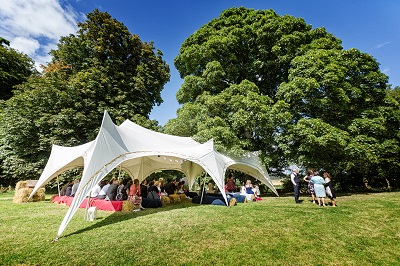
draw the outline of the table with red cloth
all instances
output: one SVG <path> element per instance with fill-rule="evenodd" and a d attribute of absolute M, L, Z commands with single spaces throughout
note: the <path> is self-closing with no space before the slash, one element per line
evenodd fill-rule
<path fill-rule="evenodd" d="M 113 211 L 121 211 L 122 207 L 123 201 L 111 201 L 100 199 L 94 198 L 90 198 L 90 202 L 89 207 L 97 207 L 98 210 Z M 68 206 L 70 206 L 74 198 L 75 197 L 63 196 L 54 196 L 52 200 L 53 203 L 64 204 Z M 86 197 L 83 202 L 80 204 L 79 208 L 86 208 L 87 201 Z"/>

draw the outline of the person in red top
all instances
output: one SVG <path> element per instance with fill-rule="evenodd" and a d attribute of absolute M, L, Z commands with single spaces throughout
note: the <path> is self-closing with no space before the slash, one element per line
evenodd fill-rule
<path fill-rule="evenodd" d="M 128 200 L 132 201 L 135 205 L 140 205 L 140 207 L 139 209 L 135 209 L 134 211 L 138 211 L 142 209 L 142 210 L 144 209 L 141 204 L 142 202 L 141 192 L 139 180 L 138 179 L 134 179 L 133 183 L 130 187 L 129 192 L 129 196 Z"/>
<path fill-rule="evenodd" d="M 233 193 L 235 192 L 236 188 L 233 176 L 231 174 L 228 178 L 226 186 L 226 188 L 228 192 Z"/>

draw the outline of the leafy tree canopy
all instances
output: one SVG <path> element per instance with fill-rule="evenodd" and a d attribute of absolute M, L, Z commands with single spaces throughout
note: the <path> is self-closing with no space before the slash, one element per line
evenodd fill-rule
<path fill-rule="evenodd" d="M 294 164 L 330 171 L 339 176 L 353 175 L 359 178 L 363 175 L 379 176 L 381 169 L 389 167 L 393 173 L 399 173 L 398 164 L 394 162 L 399 154 L 399 139 L 398 132 L 398 91 L 386 88 L 387 78 L 379 69 L 379 64 L 373 57 L 356 49 L 343 50 L 340 40 L 322 28 L 313 28 L 302 19 L 286 15 L 281 17 L 271 10 L 254 10 L 241 7 L 226 10 L 217 18 L 204 25 L 184 41 L 174 62 L 184 81 L 177 94 L 178 101 L 183 105 L 178 111 L 178 117 L 169 121 L 164 128 L 167 133 L 192 136 L 203 142 L 213 137 L 220 150 L 233 150 L 237 152 L 260 150 L 262 158 L 271 171 L 281 172 L 282 167 Z M 390 148 L 390 153 L 384 148 Z"/>
<path fill-rule="evenodd" d="M 71 146 L 85 143 L 94 139 L 100 126 L 104 110 L 108 111 L 117 123 L 129 119 L 153 130 L 161 130 L 157 122 L 148 120 L 148 116 L 153 106 L 162 102 L 160 93 L 170 76 L 169 67 L 162 58 L 162 52 L 154 48 L 153 43 L 142 42 L 137 35 L 131 34 L 126 27 L 108 14 L 95 10 L 88 14 L 85 22 L 78 24 L 79 29 L 77 33 L 62 37 L 58 45 L 58 49 L 51 52 L 52 58 L 51 62 L 45 66 L 43 75 L 31 78 L 25 83 L 19 86 L 19 90 L 15 96 L 3 103 L 0 115 L 0 157 L 4 176 L 19 179 L 38 177 L 48 157 L 52 144 Z"/>
<path fill-rule="evenodd" d="M 14 49 L 9 47 L 10 44 L 9 41 L 1 37 L 0 38 L 0 100 L 6 100 L 12 97 L 14 87 L 26 81 L 30 75 L 37 74 L 34 64 L 33 60 L 26 55 L 21 53 Z"/>

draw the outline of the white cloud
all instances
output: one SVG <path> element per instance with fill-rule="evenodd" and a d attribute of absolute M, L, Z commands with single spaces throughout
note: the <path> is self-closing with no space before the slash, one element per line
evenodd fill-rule
<path fill-rule="evenodd" d="M 71 33 L 75 33 L 77 29 L 77 21 L 82 19 L 83 15 L 77 12 L 69 5 L 61 6 L 62 0 L 2 0 L 0 7 L 0 36 L 10 41 L 10 46 L 29 55 L 36 63 L 36 65 L 44 64 L 50 60 L 48 53 L 55 48 L 61 36 L 66 36 Z"/>
<path fill-rule="evenodd" d="M 40 44 L 38 40 L 32 38 L 20 37 L 16 37 L 8 41 L 10 41 L 10 46 L 13 47 L 13 48 L 23 52 L 29 56 L 31 56 L 35 55 L 35 52 L 40 48 Z"/>
<path fill-rule="evenodd" d="M 387 42 L 378 44 L 376 47 L 378 49 L 379 49 L 391 43 L 390 41 Z"/>

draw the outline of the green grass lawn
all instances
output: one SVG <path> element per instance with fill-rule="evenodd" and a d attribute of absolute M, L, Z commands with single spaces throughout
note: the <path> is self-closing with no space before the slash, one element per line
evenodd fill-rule
<path fill-rule="evenodd" d="M 84 210 L 80 208 L 64 232 L 64 236 L 56 242 L 52 242 L 68 207 L 47 202 L 16 204 L 12 203 L 12 194 L 4 193 L 0 195 L 0 230 L 1 234 L 0 265 L 259 265 L 400 265 L 400 192 L 388 193 L 341 195 L 337 200 L 338 207 L 319 207 L 309 202 L 309 197 L 303 196 L 303 204 L 294 204 L 293 197 L 266 197 L 260 202 L 252 202 L 231 207 L 227 207 L 186 203 L 166 206 L 160 209 L 149 209 L 136 213 L 107 212 L 98 211 L 96 220 L 92 222 L 83 220 Z"/>

